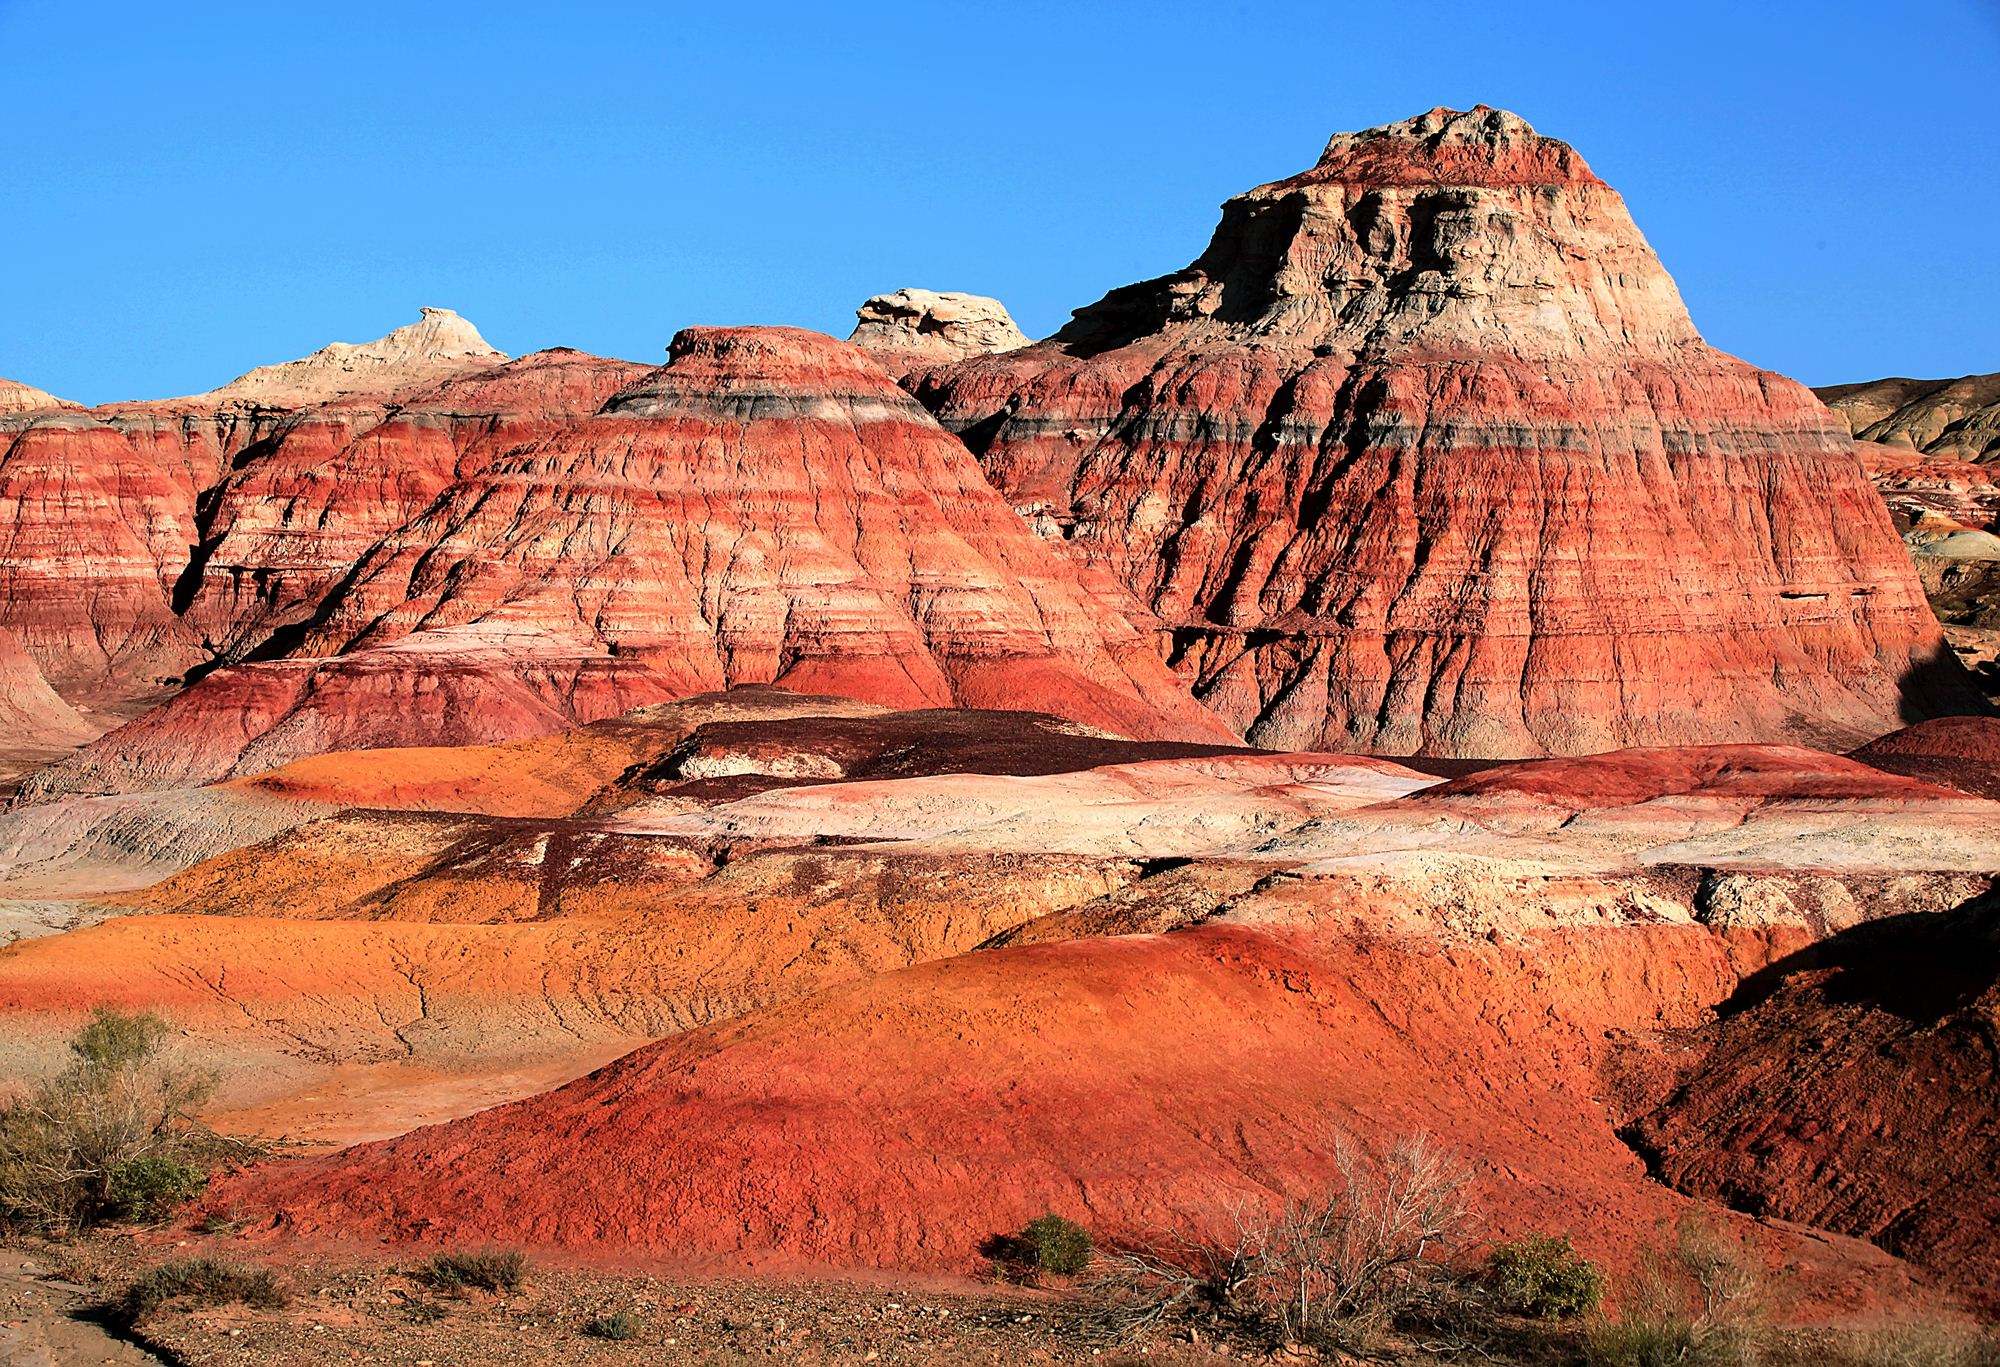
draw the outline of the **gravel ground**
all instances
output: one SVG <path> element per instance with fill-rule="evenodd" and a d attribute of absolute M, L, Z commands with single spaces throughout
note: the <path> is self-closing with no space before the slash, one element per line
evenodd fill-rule
<path fill-rule="evenodd" d="M 471 1367 L 475 1364 L 753 1363 L 846 1364 L 1213 1363 L 1227 1351 L 1181 1340 L 1103 1351 L 1076 1333 L 1065 1298 L 1047 1291 L 996 1286 L 990 1294 L 902 1290 L 893 1286 L 684 1280 L 535 1267 L 517 1293 L 438 1294 L 401 1268 L 314 1257 L 271 1265 L 285 1280 L 291 1302 L 282 1309 L 168 1307 L 143 1320 L 134 1334 L 157 1358 L 67 1315 L 92 1301 L 111 1301 L 150 1266 L 197 1250 L 148 1247 L 127 1239 L 13 1250 L 1 1267 L 28 1269 L 0 1283 L 0 1316 L 15 1316 L 11 1292 L 44 1297 L 38 1324 L 89 1333 L 88 1342 L 124 1356 L 54 1356 L 46 1361 L 255 1365 L 365 1363 L 428 1367 Z M 604 1341 L 586 1331 L 592 1319 L 621 1311 L 633 1316 L 637 1332 L 626 1342 Z M 35 1278 L 57 1277 L 68 1290 L 55 1291 Z M 44 1359 L 0 1357 L 5 1367 Z M 250 1266 L 255 1258 L 217 1254 Z"/>

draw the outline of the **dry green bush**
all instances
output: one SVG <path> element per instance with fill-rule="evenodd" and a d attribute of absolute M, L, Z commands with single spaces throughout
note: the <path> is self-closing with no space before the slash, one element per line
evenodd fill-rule
<path fill-rule="evenodd" d="M 1676 1226 L 1670 1238 L 1646 1253 L 1631 1285 L 1623 1290 L 1619 1315 L 1594 1327 L 1588 1339 L 1588 1360 L 1603 1367 L 1733 1367 L 1760 1361 L 1764 1294 L 1753 1255 L 1732 1239 L 1709 1217 L 1691 1213 Z"/>
<path fill-rule="evenodd" d="M 1484 1281 L 1503 1311 L 1539 1320 L 1564 1320 L 1585 1316 L 1597 1308 L 1605 1288 L 1602 1270 L 1577 1253 L 1568 1237 L 1538 1235 L 1494 1246 L 1485 1260 Z"/>
<path fill-rule="evenodd" d="M 1335 1178 L 1324 1188 L 1267 1210 L 1238 1212 L 1227 1238 L 1171 1237 L 1150 1248 L 1122 1250 L 1110 1259 L 1110 1271 L 1100 1286 L 1108 1324 L 1127 1334 L 1191 1313 L 1219 1319 L 1266 1343 L 1355 1347 L 1402 1312 L 1439 1297 L 1459 1280 L 1451 1265 L 1470 1230 L 1469 1171 L 1422 1136 L 1403 1141 L 1379 1158 L 1365 1157 L 1344 1141 L 1335 1143 Z"/>
<path fill-rule="evenodd" d="M 203 1257 L 173 1260 L 160 1264 L 132 1283 L 115 1308 L 115 1318 L 126 1324 L 133 1324 L 166 1305 L 177 1302 L 202 1307 L 238 1303 L 257 1308 L 282 1308 L 289 1298 L 273 1273 Z"/>
<path fill-rule="evenodd" d="M 420 1267 L 415 1274 L 418 1280 L 437 1290 L 452 1291 L 472 1288 L 494 1292 L 517 1290 L 524 1281 L 528 1264 L 524 1254 L 516 1250 L 488 1249 L 437 1254 Z"/>
<path fill-rule="evenodd" d="M 255 1155 L 256 1147 L 220 1137 L 192 1117 L 213 1092 L 213 1076 L 178 1065 L 163 1053 L 169 1027 L 159 1016 L 100 1009 L 70 1043 L 72 1061 L 64 1070 L 0 1105 L 0 1224 L 60 1235 L 109 1219 L 158 1219 L 199 1191 L 212 1167 Z"/>

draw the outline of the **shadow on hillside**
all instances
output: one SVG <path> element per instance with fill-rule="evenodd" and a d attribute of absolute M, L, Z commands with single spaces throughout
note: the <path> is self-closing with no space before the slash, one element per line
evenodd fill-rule
<path fill-rule="evenodd" d="M 1915 1025 L 1931 1026 L 1966 1008 L 2000 981 L 2000 889 L 1996 887 L 1948 911 L 1894 915 L 1838 932 L 1745 978 L 1717 1013 L 1725 1021 L 1763 1004 L 1802 974 L 1822 977 L 1819 990 L 1828 1003 L 1887 1011 Z"/>
<path fill-rule="evenodd" d="M 1981 691 L 1970 674 L 1948 645 L 1941 643 L 1929 656 L 1912 664 L 1900 678 L 1899 714 L 1904 723 L 1910 724 L 1945 716 L 1972 715 L 1995 715 L 1995 707 Z"/>

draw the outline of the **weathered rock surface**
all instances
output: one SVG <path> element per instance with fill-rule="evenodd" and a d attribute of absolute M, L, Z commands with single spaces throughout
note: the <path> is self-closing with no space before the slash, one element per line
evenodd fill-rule
<path fill-rule="evenodd" d="M 1208 250 L 1186 271 L 1112 292 L 1047 341 L 918 373 L 911 388 L 978 452 L 991 477 L 1040 526 L 1132 590 L 1173 629 L 1172 659 L 1206 702 L 1262 745 L 1481 756 L 1587 752 L 1644 743 L 1868 738 L 1906 717 L 1966 703 L 1915 580 L 1841 430 L 1803 387 L 1709 349 L 1618 196 L 1570 149 L 1506 113 L 1478 107 L 1335 137 L 1315 168 L 1231 200 Z"/>
<path fill-rule="evenodd" d="M 257 368 L 201 397 L 295 409 L 354 395 L 379 396 L 496 365 L 508 357 L 488 344 L 471 323 L 449 309 L 424 307 L 417 322 L 396 329 L 372 342 L 358 344 L 335 342 L 301 359 Z"/>
<path fill-rule="evenodd" d="M 369 344 L 335 344 L 303 360 L 261 368 L 203 396 L 82 408 L 34 404 L 0 414 L 0 629 L 13 629 L 50 684 L 67 699 L 122 718 L 158 699 L 194 668 L 239 648 L 269 618 L 278 618 L 327 578 L 369 543 L 346 522 L 393 517 L 423 491 L 424 465 L 387 472 L 350 449 L 381 423 L 398 397 L 503 362 L 464 320 L 446 310 L 426 310 L 422 320 Z M 227 552 L 236 521 L 246 515 L 253 526 L 291 527 L 295 534 L 232 561 Z M 208 561 L 220 547 L 226 554 L 214 567 L 223 584 L 203 584 Z"/>
<path fill-rule="evenodd" d="M 1749 981 L 1722 1007 L 1706 1053 L 1677 1091 L 1634 1127 L 1634 1140 L 1663 1179 L 1684 1191 L 1726 1200 L 1740 1209 L 1857 1235 L 1946 1273 L 1992 1306 L 2000 1300 L 2000 1104 L 2000 1072 L 1994 1040 L 2000 1027 L 2000 897 L 1989 894 L 1951 913 L 1899 917 L 1852 929 L 1782 960 Z"/>
<path fill-rule="evenodd" d="M 1814 392 L 1846 423 L 1855 439 L 1898 447 L 1949 460 L 1984 462 L 2000 458 L 2000 373 L 1941 380 L 1895 378 L 1820 388 Z"/>
<path fill-rule="evenodd" d="M 0 416 L 54 410 L 80 410 L 82 406 L 21 382 L 0 377 Z"/>
<path fill-rule="evenodd" d="M 28 783 L 24 798 L 206 782 L 259 771 L 324 750 L 403 744 L 481 744 L 554 729 L 736 684 L 770 682 L 895 706 L 1003 705 L 1024 698 L 1072 720 L 1124 734 L 1230 741 L 1228 729 L 1192 701 L 1158 656 L 1136 604 L 1087 590 L 1069 559 L 1033 536 L 985 481 L 973 459 L 864 352 L 816 334 L 787 329 L 691 329 L 676 338 L 669 364 L 634 377 L 622 363 L 544 352 L 417 395 L 357 436 L 340 425 L 340 405 L 310 410 L 203 498 L 211 528 L 179 593 L 210 646 L 242 659 Z"/>
<path fill-rule="evenodd" d="M 0 782 L 95 737 L 103 729 L 70 706 L 51 688 L 34 661 L 12 632 L 0 630 Z"/>
<path fill-rule="evenodd" d="M 857 324 L 847 341 L 875 355 L 892 373 L 900 374 L 919 366 L 1014 349 L 1029 344 L 1000 300 L 977 295 L 906 288 L 869 298 L 857 312 Z"/>

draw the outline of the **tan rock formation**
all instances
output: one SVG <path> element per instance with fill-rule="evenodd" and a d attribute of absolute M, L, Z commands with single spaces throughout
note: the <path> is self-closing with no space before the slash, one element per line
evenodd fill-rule
<path fill-rule="evenodd" d="M 857 312 L 857 325 L 847 340 L 876 356 L 891 370 L 898 373 L 919 366 L 1014 349 L 1029 344 L 1000 300 L 977 295 L 906 288 L 868 299 Z"/>

